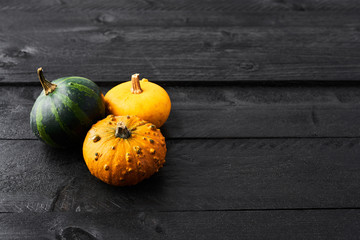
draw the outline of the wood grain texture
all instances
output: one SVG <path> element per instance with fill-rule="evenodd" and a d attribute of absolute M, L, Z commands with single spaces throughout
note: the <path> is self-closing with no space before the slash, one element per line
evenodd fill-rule
<path fill-rule="evenodd" d="M 360 166 L 358 159 L 360 152 L 360 139 L 344 139 L 270 139 L 226 140 L 177 140 L 167 141 L 168 152 L 165 166 L 160 172 L 149 179 L 133 187 L 116 188 L 105 184 L 91 176 L 84 163 L 80 149 L 71 153 L 50 149 L 40 142 L 32 140 L 24 141 L 0 141 L 1 152 L 0 181 L 0 212 L 36 212 L 59 211 L 86 212 L 158 211 L 190 211 L 261 209 L 360 208 L 360 177 L 358 173 Z"/>
<path fill-rule="evenodd" d="M 134 11 L 139 11 L 143 12 L 150 11 L 155 11 L 172 12 L 177 11 L 192 12 L 196 11 L 219 12 L 230 11 L 247 12 L 287 11 L 344 11 L 358 11 L 360 8 L 356 0 L 344 0 L 340 1 L 334 0 L 303 0 L 299 1 L 293 0 L 272 0 L 268 1 L 256 0 L 244 0 L 240 1 L 234 0 L 223 0 L 219 1 L 213 0 L 207 0 L 206 2 L 186 0 L 179 1 L 173 0 L 162 1 L 122 0 L 105 0 L 101 2 L 95 1 L 75 0 L 77 1 L 67 0 L 56 1 L 36 0 L 31 0 L 24 2 L 20 0 L 3 0 L 1 6 L 0 10 L 5 11 L 19 10 L 24 11 L 32 11 L 36 10 L 47 11 L 65 11 L 71 9 L 75 9 L 79 11 L 99 11 L 103 10 Z"/>
<path fill-rule="evenodd" d="M 168 139 L 181 138 L 219 138 L 284 137 L 360 137 L 360 86 L 303 86 L 299 85 L 277 86 L 256 86 L 252 85 L 234 86 L 176 86 L 164 86 L 172 99 L 172 109 L 169 120 L 162 128 L 162 132 Z M 8 86 L 0 88 L 0 119 L 1 139 L 36 139 L 29 126 L 29 117 L 32 106 L 41 90 L 41 86 L 34 87 L 30 86 L 26 87 Z M 116 84 L 109 84 L 101 87 L 104 93 Z"/>
<path fill-rule="evenodd" d="M 338 81 L 342 80 L 355 81 L 360 80 L 359 59 L 360 19 L 356 2 L 336 3 L 332 1 L 264 1 L 209 1 L 206 5 L 194 2 L 170 3 L 146 1 L 111 1 L 107 4 L 102 3 L 63 0 L 44 2 L 40 4 L 13 2 L 2 2 L 0 9 L 0 83 L 26 83 L 38 81 L 32 76 L 35 69 L 40 66 L 53 75 L 81 75 L 98 82 L 112 82 L 128 79 L 131 73 L 140 72 L 157 82 L 180 82 L 213 81 L 220 82 L 257 81 L 313 81 Z"/>
<path fill-rule="evenodd" d="M 41 213 L 1 214 L 0 223 L 0 239 L 79 239 L 89 240 L 112 239 L 239 239 L 303 239 L 344 239 L 348 240 L 357 239 L 360 233 L 359 226 L 360 210 L 313 210 L 309 211 L 283 211 L 207 212 L 159 212 L 99 213 Z"/>
<path fill-rule="evenodd" d="M 358 83 L 360 76 L 360 6 L 358 0 L 230 0 L 184 1 L 122 0 L 87 1 L 77 0 L 1 0 L 0 8 L 0 239 L 274 239 L 358 239 L 360 218 L 360 161 L 360 87 Z M 87 77 L 98 83 L 105 92 L 118 83 L 127 80 L 132 73 L 139 72 L 145 77 L 164 86 L 171 96 L 173 109 L 169 120 L 161 130 L 167 138 L 168 153 L 166 165 L 159 173 L 135 187 L 119 188 L 109 186 L 92 177 L 84 164 L 80 148 L 67 151 L 51 149 L 35 139 L 29 128 L 29 112 L 40 90 L 35 71 L 38 66 L 43 66 L 49 80 L 68 75 L 78 75 Z"/>

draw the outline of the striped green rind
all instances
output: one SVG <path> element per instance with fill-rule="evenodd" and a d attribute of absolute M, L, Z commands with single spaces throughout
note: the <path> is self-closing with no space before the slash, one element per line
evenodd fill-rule
<path fill-rule="evenodd" d="M 36 121 L 37 129 L 39 133 L 39 135 L 43 141 L 44 141 L 48 144 L 52 146 L 58 146 L 58 144 L 52 140 L 52 139 L 48 134 L 46 131 L 46 127 L 43 122 L 42 108 L 39 105 L 36 110 Z M 41 102 L 38 104 L 41 105 Z M 43 98 L 42 100 L 44 101 Z"/>
<path fill-rule="evenodd" d="M 91 121 L 88 117 L 86 113 L 81 109 L 79 105 L 76 101 L 72 101 L 67 95 L 61 93 L 57 93 L 56 95 L 60 100 L 62 104 L 70 110 L 72 111 L 72 112 L 76 117 L 82 124 L 89 124 Z"/>
<path fill-rule="evenodd" d="M 51 107 L 51 111 L 55 118 L 55 120 L 59 125 L 64 132 L 69 136 L 71 136 L 76 137 L 76 133 L 71 130 L 68 126 L 63 123 L 60 117 L 57 109 L 53 101 L 53 100 L 50 101 Z"/>
<path fill-rule="evenodd" d="M 36 101 L 30 115 L 30 121 L 31 127 L 35 135 L 51 146 L 64 147 L 76 145 L 81 143 L 86 133 L 94 122 L 104 117 L 105 113 L 105 106 L 101 92 L 97 85 L 88 79 L 80 77 L 69 77 L 58 79 L 52 82 L 58 85 L 54 92 L 45 95 L 43 91 Z"/>
<path fill-rule="evenodd" d="M 102 98 L 98 98 L 99 94 L 100 93 L 97 93 L 91 88 L 87 86 L 79 84 L 80 83 L 72 83 L 73 84 L 69 85 L 70 87 L 71 88 L 76 89 L 81 92 L 87 96 L 91 97 L 96 98 L 98 99 L 97 103 L 100 109 L 102 106 L 103 103 L 104 105 Z"/>
<path fill-rule="evenodd" d="M 46 126 L 43 123 L 43 119 L 42 108 L 40 107 L 46 100 L 41 94 L 38 99 L 36 101 L 32 109 L 30 116 L 30 124 L 34 134 L 44 142 L 51 146 L 56 147 L 60 147 L 48 134 L 46 130 Z"/>

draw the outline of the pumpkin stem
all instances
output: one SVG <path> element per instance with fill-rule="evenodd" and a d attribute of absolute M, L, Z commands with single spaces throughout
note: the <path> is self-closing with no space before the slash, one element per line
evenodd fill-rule
<path fill-rule="evenodd" d="M 131 136 L 131 132 L 128 129 L 123 122 L 119 122 L 117 125 L 116 132 L 115 131 L 115 136 L 118 137 L 125 139 L 129 138 Z"/>
<path fill-rule="evenodd" d="M 143 90 L 142 90 L 140 85 L 139 74 L 133 74 L 131 78 L 132 85 L 131 92 L 134 94 L 139 94 L 143 92 Z"/>
<path fill-rule="evenodd" d="M 42 68 L 41 67 L 37 69 L 37 73 L 41 84 L 44 90 L 45 95 L 47 95 L 52 92 L 56 89 L 57 85 L 52 83 L 45 79 L 45 77 L 44 77 Z"/>

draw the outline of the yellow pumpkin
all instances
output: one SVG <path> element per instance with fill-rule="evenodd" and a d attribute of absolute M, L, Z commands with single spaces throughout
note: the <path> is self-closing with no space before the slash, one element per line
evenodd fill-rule
<path fill-rule="evenodd" d="M 158 128 L 153 124 L 143 120 L 136 116 L 117 116 L 109 115 L 109 116 L 93 125 L 88 132 L 83 145 L 83 155 L 87 166 L 92 175 L 106 183 L 117 186 L 134 185 L 151 176 L 161 168 L 165 162 L 166 150 L 167 152 L 165 139 Z"/>
<path fill-rule="evenodd" d="M 130 81 L 120 84 L 111 89 L 105 96 L 105 102 L 107 107 L 108 113 L 118 116 L 125 115 L 135 115 L 154 124 L 159 128 L 167 121 L 171 108 L 171 102 L 168 94 L 163 88 L 156 84 L 150 82 L 146 79 L 139 80 L 139 74 L 133 74 Z"/>

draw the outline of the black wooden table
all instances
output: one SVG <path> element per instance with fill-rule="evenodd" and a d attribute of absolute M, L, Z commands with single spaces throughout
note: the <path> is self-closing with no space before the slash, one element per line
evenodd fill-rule
<path fill-rule="evenodd" d="M 360 239 L 360 81 L 360 5 L 358 0 L 310 0 L 182 1 L 124 0 L 120 1 L 40 0 L 1 0 L 0 5 L 0 213 L 0 239 L 308 239 Z M 35 70 L 41 66 L 45 69 L 48 80 L 71 75 L 83 76 L 95 81 L 105 93 L 113 86 L 129 80 L 132 73 L 137 72 L 164 87 L 172 99 L 172 110 L 169 120 L 161 129 L 167 140 L 168 152 L 165 167 L 156 175 L 134 187 L 111 187 L 91 176 L 83 160 L 81 150 L 63 151 L 49 148 L 35 138 L 29 127 L 29 112 L 41 89 Z"/>

